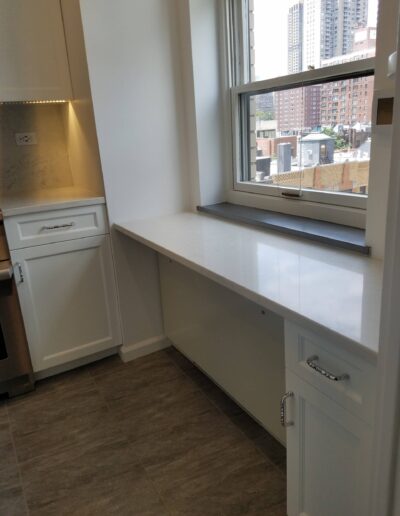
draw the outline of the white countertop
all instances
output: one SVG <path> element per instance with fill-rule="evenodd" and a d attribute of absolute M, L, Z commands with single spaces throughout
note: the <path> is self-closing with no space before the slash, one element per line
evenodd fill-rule
<path fill-rule="evenodd" d="M 4 217 L 29 213 L 39 212 L 48 210 L 69 208 L 71 207 L 105 203 L 105 198 L 87 190 L 75 187 L 63 187 L 65 188 L 46 189 L 34 192 L 22 192 L 17 194 L 9 195 L 0 198 L 0 207 Z"/>
<path fill-rule="evenodd" d="M 382 261 L 296 238 L 289 237 L 196 213 L 181 213 L 153 219 L 137 220 L 115 225 L 116 229 L 168 257 L 208 277 L 268 309 L 312 329 L 326 331 L 328 335 L 341 338 L 343 342 L 368 358 L 375 358 L 378 350 L 380 307 L 382 276 Z"/>

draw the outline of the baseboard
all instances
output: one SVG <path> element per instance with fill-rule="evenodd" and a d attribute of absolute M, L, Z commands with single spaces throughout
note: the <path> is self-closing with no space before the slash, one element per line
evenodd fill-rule
<path fill-rule="evenodd" d="M 171 346 L 171 343 L 168 338 L 163 335 L 161 335 L 134 343 L 122 346 L 119 350 L 120 359 L 124 362 L 128 362 L 135 359 L 152 353 L 163 349 Z"/>

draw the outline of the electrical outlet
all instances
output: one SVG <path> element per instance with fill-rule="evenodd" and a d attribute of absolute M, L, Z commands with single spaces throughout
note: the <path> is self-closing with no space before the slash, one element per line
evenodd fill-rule
<path fill-rule="evenodd" d="M 18 146 L 31 145 L 35 145 L 37 144 L 36 133 L 34 132 L 29 132 L 25 133 L 16 133 L 15 136 L 16 143 Z"/>

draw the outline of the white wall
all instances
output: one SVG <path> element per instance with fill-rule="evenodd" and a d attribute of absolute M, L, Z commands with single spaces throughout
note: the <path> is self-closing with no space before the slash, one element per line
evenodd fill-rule
<path fill-rule="evenodd" d="M 89 190 L 94 195 L 103 195 L 104 191 L 98 146 L 91 95 L 82 29 L 79 0 L 61 0 L 62 11 L 73 94 L 74 99 L 66 105 L 64 121 L 69 157 L 73 179 L 73 184 L 78 187 Z"/>
<path fill-rule="evenodd" d="M 186 158 L 179 43 L 178 20 L 178 0 L 81 0 L 82 18 L 97 131 L 110 223 L 177 212 L 187 208 L 188 176 L 185 165 Z M 124 344 L 129 345 L 163 333 L 159 293 L 157 260 L 152 252 L 126 239 L 114 236 L 114 246 L 122 314 Z"/>
<path fill-rule="evenodd" d="M 222 38 L 220 19 L 222 2 L 218 0 L 179 0 L 179 15 L 181 46 L 181 56 L 183 75 L 186 122 L 186 140 L 190 177 L 191 208 L 195 209 L 197 205 L 213 204 L 225 200 L 226 192 L 226 153 L 225 142 L 226 138 L 224 120 L 225 99 L 222 92 L 223 67 L 221 68 L 219 50 Z"/>

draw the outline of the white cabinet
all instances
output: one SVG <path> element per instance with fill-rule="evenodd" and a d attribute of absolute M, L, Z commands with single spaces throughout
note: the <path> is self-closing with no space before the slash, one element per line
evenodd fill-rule
<path fill-rule="evenodd" d="M 286 419 L 295 423 L 287 428 L 287 484 L 288 493 L 287 508 L 289 516 L 365 516 L 368 512 L 368 490 L 370 467 L 370 458 L 372 431 L 368 425 L 342 408 L 315 388 L 288 370 L 286 376 L 287 391 L 295 393 L 293 398 L 288 398 Z"/>
<path fill-rule="evenodd" d="M 37 372 L 114 347 L 121 344 L 110 243 L 108 235 L 96 236 L 32 247 L 11 251 L 11 256 L 14 267 L 18 292 L 28 340 L 34 371 Z"/>
<path fill-rule="evenodd" d="M 69 69 L 60 1 L 56 0 L 0 0 L 0 31 L 1 35 L 0 54 L 0 101 L 18 101 L 70 99 L 72 95 Z"/>
<path fill-rule="evenodd" d="M 305 330 L 294 324 L 285 321 L 286 390 L 289 395 L 282 403 L 282 417 L 286 427 L 287 453 L 287 504 L 289 516 L 363 516 L 368 513 L 368 501 L 371 467 L 372 427 L 376 370 L 373 362 L 351 352 L 337 343 Z"/>

